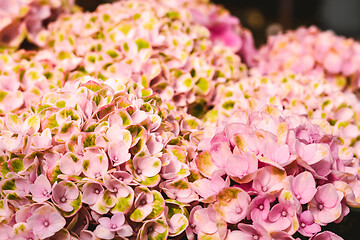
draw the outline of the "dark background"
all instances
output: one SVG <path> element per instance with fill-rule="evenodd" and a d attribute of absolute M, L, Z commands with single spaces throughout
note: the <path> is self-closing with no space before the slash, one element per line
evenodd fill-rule
<path fill-rule="evenodd" d="M 306 26 L 315 25 L 324 30 L 332 30 L 338 34 L 357 39 L 360 39 L 360 0 L 212 0 L 212 2 L 222 5 L 241 20 L 242 25 L 248 28 L 252 31 L 257 47 L 265 43 L 268 35 L 276 33 L 281 30 L 294 29 L 300 26 Z M 93 11 L 100 3 L 115 1 L 113 0 L 76 0 L 76 2 L 86 10 Z"/>
<path fill-rule="evenodd" d="M 251 30 L 254 36 L 255 40 L 257 46 L 266 42 L 266 38 L 269 33 L 274 33 L 278 30 L 294 29 L 300 26 L 306 26 L 315 25 L 324 30 L 332 30 L 338 34 L 358 39 L 360 36 L 360 0 L 236 0 L 213 0 L 213 2 L 223 5 L 234 15 L 240 18 L 242 24 Z"/>
<path fill-rule="evenodd" d="M 306 26 L 315 25 L 324 30 L 332 30 L 337 34 L 360 39 L 360 0 L 212 0 L 212 2 L 223 5 L 226 8 L 234 15 L 240 18 L 242 25 L 250 29 L 254 36 L 255 42 L 258 47 L 266 42 L 267 35 L 290 29 L 294 29 L 300 26 Z M 351 209 L 350 214 L 345 217 L 341 223 L 337 224 L 332 223 L 321 229 L 335 232 L 346 240 L 356 240 L 360 239 L 360 209 Z M 76 0 L 76 3 L 84 8 L 84 10 L 93 11 L 100 3 L 109 2 L 113 0 Z"/>

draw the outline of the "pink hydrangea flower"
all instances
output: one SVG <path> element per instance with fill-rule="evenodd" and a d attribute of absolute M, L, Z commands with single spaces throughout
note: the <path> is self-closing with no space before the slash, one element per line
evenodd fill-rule
<path fill-rule="evenodd" d="M 349 77 L 354 76 L 355 81 L 354 86 L 358 87 L 358 75 L 359 71 L 358 64 L 359 60 L 358 53 L 360 48 L 358 43 L 354 39 L 338 36 L 334 33 L 330 31 L 322 31 L 314 26 L 307 28 L 301 27 L 293 31 L 288 31 L 285 33 L 269 37 L 267 44 L 260 49 L 254 58 L 253 66 L 256 66 L 261 73 L 271 73 L 285 71 L 289 70 L 296 73 L 302 73 L 310 75 L 316 75 L 325 74 L 330 79 L 335 80 L 338 75 Z"/>
<path fill-rule="evenodd" d="M 341 199 L 335 187 L 331 184 L 327 184 L 317 187 L 317 192 L 314 197 L 310 202 L 308 207 L 313 216 L 314 216 L 315 222 L 321 225 L 325 225 L 336 220 L 336 219 L 340 217 L 341 213 Z"/>
<path fill-rule="evenodd" d="M 207 179 L 205 178 L 195 181 L 192 186 L 196 193 L 200 195 L 203 199 L 206 199 L 212 196 L 216 195 L 224 188 L 229 186 L 229 184 L 227 180 L 223 180 L 221 176 L 218 174 L 214 173 L 211 179 Z"/>
<path fill-rule="evenodd" d="M 85 183 L 82 189 L 82 201 L 87 204 L 90 205 L 92 205 L 96 203 L 96 202 L 100 197 L 104 190 L 103 186 L 99 183 L 93 182 L 89 182 Z"/>
<path fill-rule="evenodd" d="M 0 26 L 0 44 L 9 47 L 18 47 L 26 37 L 32 42 L 41 46 L 45 43 L 41 40 L 43 37 L 45 29 L 44 26 L 47 21 L 52 21 L 58 17 L 61 12 L 66 12 L 68 13 L 75 9 L 74 1 L 70 0 L 62 1 L 53 1 L 41 2 L 30 0 L 32 1 L 5 1 L 0 4 L 0 15 L 2 19 L 2 22 Z"/>
<path fill-rule="evenodd" d="M 274 203 L 275 198 L 273 195 L 267 194 L 263 194 L 255 197 L 251 202 L 248 209 L 248 219 L 252 219 L 255 223 L 259 223 L 259 224 L 264 221 L 268 217 L 270 210 L 270 205 L 273 201 Z"/>
<path fill-rule="evenodd" d="M 304 171 L 295 177 L 289 176 L 289 181 L 291 185 L 291 190 L 296 199 L 302 204 L 306 204 L 306 203 L 310 202 L 316 193 L 316 184 L 314 178 L 312 174 L 306 171 Z"/>
<path fill-rule="evenodd" d="M 37 177 L 35 181 L 31 186 L 30 184 L 30 192 L 32 193 L 33 197 L 32 199 L 37 202 L 40 203 L 41 203 L 47 200 L 51 197 L 52 188 L 50 183 L 46 176 L 45 175 L 41 175 Z"/>
<path fill-rule="evenodd" d="M 71 182 L 62 181 L 62 182 L 55 184 L 54 185 L 52 190 L 53 194 L 52 195 L 52 199 L 56 206 L 63 210 L 64 211 L 69 212 L 73 210 L 72 201 L 76 200 L 80 194 L 79 190 L 76 186 L 76 185 Z"/>
<path fill-rule="evenodd" d="M 105 239 L 113 239 L 115 235 L 115 231 L 120 237 L 128 237 L 132 235 L 133 234 L 133 230 L 132 229 L 129 225 L 125 223 L 125 218 L 123 214 L 124 213 L 115 213 L 111 218 L 105 217 L 99 218 L 98 220 L 100 224 L 96 228 L 94 232 L 95 235 L 100 238 Z"/>
<path fill-rule="evenodd" d="M 61 229 L 65 226 L 66 222 L 65 220 L 56 209 L 48 205 L 45 205 L 35 210 L 32 216 L 27 219 L 27 222 L 35 235 L 40 239 L 44 239 L 52 236 Z"/>
<path fill-rule="evenodd" d="M 212 206 L 212 205 L 207 208 L 203 208 L 199 206 L 200 207 L 193 208 L 190 219 L 190 226 L 189 224 L 191 230 L 187 230 L 199 234 L 202 232 L 208 234 L 213 234 L 217 232 L 216 219 L 216 212 Z"/>
<path fill-rule="evenodd" d="M 137 157 L 139 158 L 134 158 L 133 162 L 134 168 L 134 173 L 135 177 L 141 179 L 145 177 L 152 177 L 159 173 L 161 169 L 161 160 L 155 157 Z"/>
<path fill-rule="evenodd" d="M 329 231 L 325 231 L 320 233 L 319 233 L 314 236 L 311 238 L 309 239 L 314 240 L 326 240 L 324 239 L 329 240 L 342 240 L 344 239 L 334 233 Z"/>
<path fill-rule="evenodd" d="M 299 230 L 298 230 L 302 235 L 310 237 L 312 236 L 321 230 L 321 229 L 320 225 L 314 222 L 314 218 L 312 214 L 309 210 L 306 210 L 301 213 L 299 217 Z"/>
<path fill-rule="evenodd" d="M 227 239 L 232 240 L 239 239 L 250 240 L 255 239 L 264 240 L 268 240 L 272 239 L 265 229 L 260 225 L 254 224 L 252 225 L 240 223 L 238 225 L 239 230 L 235 230 L 228 233 L 228 235 Z"/>

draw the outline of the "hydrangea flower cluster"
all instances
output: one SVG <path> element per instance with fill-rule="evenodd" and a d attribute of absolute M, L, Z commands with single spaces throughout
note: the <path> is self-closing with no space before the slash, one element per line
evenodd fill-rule
<path fill-rule="evenodd" d="M 266 76 L 255 76 L 241 79 L 239 82 L 220 86 L 217 89 L 216 97 L 211 104 L 214 108 L 206 113 L 204 118 L 205 122 L 211 125 L 215 124 L 219 121 L 225 120 L 235 112 L 239 110 L 248 111 L 258 111 L 262 109 L 264 105 L 269 104 L 276 107 L 281 110 L 287 109 L 300 115 L 306 115 L 314 119 L 325 119 L 330 123 L 332 134 L 338 136 L 345 145 L 351 147 L 353 152 L 358 156 L 360 156 L 359 130 L 360 104 L 355 94 L 351 92 L 344 92 L 334 86 L 321 77 L 315 77 L 311 75 L 289 74 L 280 73 Z"/>
<path fill-rule="evenodd" d="M 190 1 L 176 1 L 178 5 L 180 2 L 184 6 L 190 10 L 194 19 L 195 23 L 200 24 L 208 28 L 210 32 L 211 40 L 215 43 L 220 42 L 231 48 L 240 55 L 243 60 L 247 63 L 251 63 L 252 58 L 256 51 L 253 40 L 252 35 L 250 31 L 246 29 L 241 27 L 240 23 L 238 18 L 231 16 L 229 12 L 225 9 L 218 5 L 210 3 L 206 0 Z"/>
<path fill-rule="evenodd" d="M 74 0 L 6 0 L 0 2 L 0 48 L 18 48 L 25 38 L 29 41 L 39 46 L 43 46 L 45 43 L 47 32 L 45 27 L 50 22 L 55 20 L 60 14 L 72 12 L 78 10 Z"/>
<path fill-rule="evenodd" d="M 301 27 L 294 31 L 288 31 L 284 34 L 279 34 L 274 36 L 270 36 L 266 45 L 262 46 L 254 56 L 253 65 L 261 74 L 269 74 L 284 71 L 291 71 L 295 73 L 301 73 L 311 75 L 324 75 L 330 81 L 337 83 L 337 76 L 346 77 L 350 84 L 350 87 L 357 89 L 360 85 L 360 44 L 353 39 L 338 36 L 331 31 L 322 31 L 314 26 L 307 28 Z"/>
<path fill-rule="evenodd" d="M 321 231 L 327 224 L 340 222 L 350 211 L 349 207 L 360 208 L 360 157 L 359 104 L 356 95 L 344 89 L 349 79 L 355 84 L 358 77 L 357 62 L 358 43 L 312 27 L 270 38 L 269 44 L 256 53 L 251 34 L 226 9 L 203 0 L 126 0 L 99 6 L 95 12 L 78 12 L 61 16 L 53 23 L 47 24 L 62 12 L 70 12 L 76 9 L 72 0 L 24 1 L 11 0 L 0 4 L 0 35 L 6 46 L 17 48 L 26 35 L 29 41 L 38 45 L 39 49 L 0 52 L 0 225 L 1 239 L 161 239 L 174 238 L 226 240 L 245 239 L 294 240 L 299 236 L 313 240 L 343 239 L 330 231 Z M 244 61 L 252 67 L 250 78 Z M 196 118 L 206 113 L 202 120 Z"/>
<path fill-rule="evenodd" d="M 57 61 L 50 55 L 46 55 L 46 52 L 36 52 L 20 50 L 13 53 L 5 52 L 0 54 L 0 113 L 3 114 L 9 111 L 15 111 L 19 109 L 28 107 L 39 102 L 41 97 L 52 90 L 61 88 L 64 85 L 71 63 L 64 61 Z"/>
<path fill-rule="evenodd" d="M 175 180 L 189 175 L 189 168 L 186 162 L 187 154 L 179 136 L 180 129 L 186 131 L 161 103 L 161 99 L 149 89 L 140 89 L 133 85 L 123 85 L 123 91 L 114 92 L 112 78 L 104 83 L 90 77 L 86 77 L 78 81 L 66 84 L 63 89 L 46 94 L 42 98 L 40 103 L 16 114 L 10 112 L 1 118 L 1 182 L 1 195 L 0 228 L 9 234 L 8 239 L 28 238 L 43 239 L 50 237 L 57 239 L 68 239 L 70 235 L 86 239 L 98 238 L 105 239 L 113 239 L 115 235 L 119 237 L 141 236 L 152 235 L 158 239 L 164 239 L 168 236 L 175 236 L 185 230 L 188 221 L 186 217 L 188 213 L 184 204 L 170 199 L 165 201 L 157 187 L 163 178 L 168 180 L 167 184 L 171 184 Z M 171 191 L 171 186 L 165 186 Z"/>
<path fill-rule="evenodd" d="M 351 151 L 332 135 L 325 123 L 319 125 L 306 117 L 295 114 L 287 110 L 282 111 L 273 106 L 266 105 L 262 110 L 249 112 L 241 111 L 229 118 L 227 122 L 214 130 L 193 133 L 194 144 L 198 146 L 198 154 L 195 158 L 196 169 L 201 177 L 193 182 L 193 186 L 204 205 L 193 208 L 190 213 L 190 227 L 187 231 L 187 235 L 198 234 L 199 238 L 224 239 L 225 235 L 229 239 L 294 239 L 290 236 L 298 231 L 301 235 L 311 237 L 320 232 L 321 228 L 329 223 L 341 221 L 343 217 L 349 213 L 348 206 L 360 207 L 359 194 L 359 160 L 353 157 Z M 321 239 L 323 233 L 311 239 Z M 228 225 L 234 225 L 238 227 L 228 229 Z"/>
<path fill-rule="evenodd" d="M 194 22 L 190 11 L 178 2 L 171 7 L 169 3 L 140 1 L 126 1 L 100 6 L 96 12 L 90 13 L 79 12 L 72 15 L 65 15 L 52 24 L 47 32 L 46 45 L 38 51 L 28 51 L 20 50 L 14 53 L 0 53 L 0 65 L 3 69 L 0 73 L 1 94 L 0 101 L 0 112 L 10 111 L 38 102 L 39 98 L 52 89 L 62 87 L 67 80 L 75 80 L 80 76 L 90 75 L 104 80 L 110 76 L 122 81 L 135 81 L 145 88 L 150 86 L 154 90 L 160 93 L 163 100 L 173 107 L 186 108 L 190 102 L 204 105 L 204 101 L 212 97 L 216 83 L 234 80 L 246 73 L 246 68 L 235 51 L 242 51 L 239 44 L 236 48 L 229 46 L 218 40 L 226 37 L 222 37 L 222 33 L 217 33 L 216 42 L 211 41 L 212 31 L 202 25 Z M 246 29 L 241 29 L 239 23 L 234 20 L 226 29 L 237 39 L 245 49 L 253 49 L 251 34 Z M 222 19 L 232 18 L 229 13 L 211 4 L 213 15 L 210 26 L 215 25 Z M 207 11 L 206 4 L 193 2 L 193 7 L 202 5 L 203 12 Z M 241 40 L 240 32 L 246 32 L 247 39 Z M 188 41 L 181 42 L 177 39 L 185 39 Z M 199 108 L 194 108 L 195 115 Z M 206 14 L 202 13 L 201 17 L 205 18 Z"/>
<path fill-rule="evenodd" d="M 149 1 L 138 0 L 134 1 L 123 1 L 99 6 L 95 12 L 89 13 L 80 12 L 69 16 L 64 16 L 49 26 L 49 37 L 47 43 L 48 48 L 43 51 L 60 61 L 71 63 L 72 70 L 69 79 L 76 78 L 83 75 L 90 75 L 102 79 L 113 77 L 125 79 L 131 79 L 145 87 L 150 87 L 160 94 L 163 100 L 185 108 L 189 104 L 210 98 L 216 83 L 236 79 L 244 74 L 246 68 L 239 57 L 235 52 L 241 50 L 241 39 L 236 32 L 236 28 L 241 34 L 241 29 L 238 21 L 228 24 L 224 33 L 214 30 L 211 26 L 223 29 L 221 21 L 225 22 L 229 19 L 235 19 L 226 12 L 222 13 L 219 8 L 213 7 L 211 19 L 205 21 L 208 17 L 206 13 L 198 12 L 192 17 L 191 11 L 184 7 L 181 2 L 172 4 L 165 1 Z M 238 38 L 239 43 L 235 46 L 227 46 L 227 36 Z M 252 43 L 247 40 L 243 42 L 244 47 Z M 246 37 L 252 39 L 248 31 Z"/>

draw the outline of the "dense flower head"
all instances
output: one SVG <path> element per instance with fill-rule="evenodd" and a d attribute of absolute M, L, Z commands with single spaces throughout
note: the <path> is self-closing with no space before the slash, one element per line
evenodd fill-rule
<path fill-rule="evenodd" d="M 223 43 L 223 41 L 212 41 L 211 32 L 205 23 L 197 21 L 185 3 L 170 4 L 165 1 L 149 1 L 137 0 L 135 1 L 123 1 L 99 6 L 95 12 L 89 13 L 80 12 L 67 16 L 63 16 L 49 26 L 49 36 L 47 40 L 47 47 L 38 53 L 49 59 L 55 59 L 55 62 L 67 62 L 70 71 L 69 80 L 87 74 L 103 79 L 113 77 L 125 80 L 131 79 L 144 87 L 150 87 L 160 94 L 163 100 L 174 102 L 176 106 L 185 107 L 190 104 L 210 97 L 214 90 L 216 83 L 240 78 L 244 73 L 246 69 L 239 56 L 235 53 L 238 49 Z M 238 39 L 242 29 L 237 21 L 228 28 L 232 35 L 226 37 Z M 228 12 L 219 10 L 219 8 L 211 5 L 214 12 L 213 20 L 231 18 Z M 199 9 L 208 8 L 205 3 L 198 3 Z M 198 13 L 206 19 L 208 13 Z M 194 8 L 198 5 L 194 3 Z"/>
<path fill-rule="evenodd" d="M 0 114 L 29 107 L 39 102 L 42 96 L 54 89 L 58 89 L 64 85 L 68 71 L 65 65 L 59 61 L 55 63 L 51 57 L 47 57 L 41 52 L 20 50 L 13 53 L 9 52 L 0 53 L 0 66 L 1 70 L 0 75 Z"/>
<path fill-rule="evenodd" d="M 216 83 L 239 79 L 246 74 L 246 67 L 237 53 L 240 47 L 229 46 L 222 41 L 222 33 L 217 33 L 216 42 L 212 36 L 211 24 L 226 24 L 228 18 L 233 19 L 226 31 L 232 34 L 224 33 L 227 41 L 237 40 L 246 49 L 253 49 L 252 37 L 248 30 L 241 28 L 240 23 L 226 11 L 218 6 L 201 2 L 185 3 L 172 4 L 162 1 L 122 1 L 112 4 L 101 5 L 95 12 L 78 12 L 71 15 L 63 15 L 49 25 L 49 29 L 45 31 L 44 44 L 38 51 L 27 51 L 21 50 L 15 53 L 7 52 L 0 54 L 0 66 L 4 69 L 0 73 L 1 94 L 0 103 L 0 112 L 10 111 L 39 102 L 40 97 L 52 89 L 62 87 L 66 81 L 75 80 L 79 77 L 89 75 L 103 80 L 115 77 L 121 82 L 134 81 L 145 88 L 150 87 L 161 95 L 161 99 L 171 105 L 187 109 L 189 104 L 193 103 L 189 110 L 195 115 L 202 115 L 201 107 L 212 97 Z M 208 24 L 196 19 L 199 14 L 206 19 L 211 14 L 211 20 Z M 245 39 L 241 41 L 241 34 L 246 35 Z M 195 10 L 202 11 L 197 14 L 192 14 Z"/>
<path fill-rule="evenodd" d="M 156 186 L 161 182 L 161 167 L 177 161 L 180 166 L 173 170 L 170 179 L 177 180 L 189 174 L 186 158 L 185 146 L 181 146 L 182 139 L 178 134 L 189 131 L 186 126 L 180 127 L 179 120 L 172 115 L 165 105 L 161 105 L 161 99 L 149 89 L 140 88 L 134 83 L 122 85 L 123 91 L 116 92 L 111 86 L 112 80 L 100 81 L 91 77 L 83 77 L 77 81 L 68 83 L 60 90 L 50 92 L 42 96 L 39 103 L 17 113 L 8 113 L 0 119 L 4 123 L 1 127 L 1 202 L 3 207 L 1 215 L 2 220 L 16 235 L 23 224 L 23 236 L 34 236 L 41 239 L 55 235 L 74 234 L 87 236 L 93 234 L 100 239 L 112 239 L 116 234 L 122 238 L 137 234 L 125 220 L 124 214 L 141 227 L 141 221 L 167 217 L 163 214 L 165 206 L 164 198 L 158 191 L 147 188 Z M 156 227 L 158 223 L 164 230 L 159 231 L 163 238 L 168 235 L 168 225 L 165 219 L 161 224 L 154 221 Z M 172 229 L 171 235 L 176 235 L 185 230 L 186 226 L 179 229 Z M 89 222 L 94 226 L 94 220 L 97 227 L 93 233 L 88 232 Z M 185 215 L 181 214 L 175 218 L 184 222 Z M 78 222 L 80 213 L 85 224 Z M 74 224 L 65 224 L 65 219 L 71 220 Z M 168 215 L 169 221 L 173 215 Z M 174 222 L 173 227 L 178 228 Z"/>
<path fill-rule="evenodd" d="M 358 75 L 358 43 L 312 27 L 272 37 L 256 56 L 252 36 L 229 11 L 206 0 L 126 0 L 100 6 L 93 12 L 78 12 L 61 16 L 53 23 L 47 24 L 61 13 L 69 13 L 75 9 L 72 1 L 11 0 L 0 4 L 0 44 L 16 48 L 25 37 L 40 47 L 33 51 L 19 50 L 14 52 L 7 50 L 0 54 L 0 225 L 1 239 L 159 239 L 175 238 L 228 240 L 243 239 L 293 240 L 298 236 L 313 239 L 343 239 L 332 232 L 323 231 L 328 224 L 341 222 L 353 207 L 360 208 L 360 146 L 359 117 L 360 107 L 356 95 L 346 89 L 349 79 L 356 86 Z M 248 72 L 244 62 L 254 67 Z"/>
<path fill-rule="evenodd" d="M 225 120 L 235 112 L 239 110 L 248 111 L 261 110 L 265 104 L 271 104 L 280 110 L 287 109 L 299 115 L 306 115 L 317 121 L 327 120 L 330 123 L 329 130 L 333 134 L 339 137 L 345 146 L 349 146 L 358 157 L 360 153 L 359 137 L 360 133 L 358 128 L 359 126 L 360 106 L 358 101 L 356 95 L 348 91 L 344 92 L 330 84 L 322 77 L 309 76 L 309 75 L 279 73 L 270 75 L 262 75 L 245 78 L 236 83 L 218 86 L 215 99 L 209 105 L 215 106 L 205 116 L 204 121 L 210 124 L 215 124 L 219 121 Z M 350 152 L 342 151 L 341 154 L 351 154 Z"/>
<path fill-rule="evenodd" d="M 248 219 L 255 226 L 261 226 L 265 229 L 256 233 L 260 239 L 266 239 L 270 236 L 276 239 L 292 239 L 291 235 L 297 232 L 305 236 L 312 236 L 321 230 L 321 226 L 336 222 L 349 212 L 346 205 L 359 206 L 360 202 L 354 198 L 358 191 L 355 185 L 359 183 L 359 169 L 358 160 L 351 155 L 341 155 L 342 149 L 351 150 L 344 146 L 329 130 L 330 123 L 310 119 L 287 110 L 282 110 L 270 105 L 266 105 L 256 111 L 242 111 L 235 113 L 226 121 L 220 122 L 215 131 L 212 126 L 201 133 L 194 132 L 194 142 L 198 147 L 198 154 L 194 160 L 201 177 L 192 183 L 195 191 L 201 197 L 198 201 L 211 204 L 217 213 L 215 217 L 208 212 L 208 217 L 195 214 L 190 217 L 190 226 L 194 225 L 193 230 L 188 230 L 188 234 L 194 233 L 211 235 L 215 233 L 201 231 L 201 226 L 212 219 L 218 224 L 217 234 L 222 234 L 222 230 L 219 226 L 222 220 L 229 224 L 245 224 L 242 220 Z M 230 239 L 242 236 L 249 234 L 240 229 L 227 233 Z M 197 223 L 197 218 L 204 219 L 202 224 Z M 229 185 L 228 177 L 232 180 Z"/>
<path fill-rule="evenodd" d="M 290 30 L 283 34 L 274 35 L 269 37 L 267 44 L 261 47 L 253 59 L 254 70 L 264 74 L 268 74 L 286 71 L 291 71 L 297 74 L 299 73 L 313 75 L 324 75 L 328 81 L 333 81 L 336 85 L 338 77 L 345 77 L 351 84 L 351 88 L 359 89 L 360 79 L 360 44 L 352 38 L 347 38 L 337 35 L 331 31 L 322 31 L 314 26 L 308 28 L 302 27 L 295 30 Z"/>
<path fill-rule="evenodd" d="M 79 8 L 75 4 L 74 0 L 5 0 L 0 2 L 0 48 L 18 48 L 25 38 L 30 42 L 40 46 L 44 45 L 47 34 L 46 27 L 49 22 L 54 21 L 60 14 L 74 12 Z"/>

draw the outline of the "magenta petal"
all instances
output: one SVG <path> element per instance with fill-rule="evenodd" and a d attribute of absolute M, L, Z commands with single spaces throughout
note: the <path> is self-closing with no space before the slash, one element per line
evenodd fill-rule
<path fill-rule="evenodd" d="M 313 223 L 313 224 L 305 226 L 304 231 L 309 232 L 307 233 L 311 233 L 313 234 L 318 232 L 321 231 L 321 228 L 319 224 Z"/>
<path fill-rule="evenodd" d="M 305 210 L 307 211 L 302 212 L 300 216 L 300 221 L 306 224 L 312 224 L 314 222 L 314 218 L 312 214 L 309 210 Z"/>
<path fill-rule="evenodd" d="M 344 239 L 332 232 L 327 231 L 323 231 L 325 232 L 322 232 L 316 235 L 309 240 L 344 240 Z"/>
<path fill-rule="evenodd" d="M 242 46 L 242 41 L 240 36 L 232 29 L 228 28 L 228 29 L 224 31 L 221 35 L 220 37 L 218 34 L 217 38 L 221 40 L 226 46 L 231 47 L 233 48 L 235 52 L 239 51 Z"/>
<path fill-rule="evenodd" d="M 276 204 L 271 210 L 269 213 L 268 219 L 272 222 L 274 222 L 278 221 L 281 215 L 281 213 L 283 210 L 283 205 L 281 204 Z"/>

